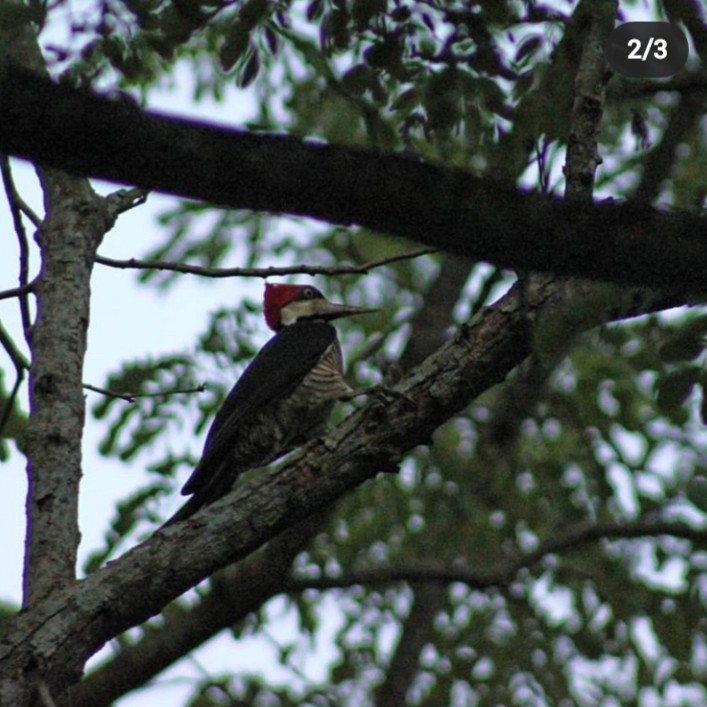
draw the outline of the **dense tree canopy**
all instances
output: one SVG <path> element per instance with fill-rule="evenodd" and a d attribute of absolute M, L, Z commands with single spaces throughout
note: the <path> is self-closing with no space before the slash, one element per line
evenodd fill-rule
<path fill-rule="evenodd" d="M 26 458 L 28 485 L 23 608 L 7 608 L 0 629 L 0 704 L 106 706 L 139 689 L 220 633 L 234 640 L 277 632 L 273 601 L 297 620 L 299 638 L 278 651 L 289 681 L 273 679 L 274 666 L 222 674 L 206 665 L 186 698 L 191 705 L 677 704 L 706 702 L 707 646 L 707 448 L 704 356 L 707 222 L 705 14 L 698 0 L 507 2 L 373 0 L 99 1 L 74 4 L 0 0 L 0 147 L 5 198 L 19 251 L 19 283 L 2 283 L 1 303 L 20 312 L 18 331 L 0 325 L 0 455 Z M 95 266 L 138 270 L 145 298 L 161 292 L 167 309 L 179 277 L 315 279 L 331 298 L 379 308 L 380 314 L 341 324 L 352 383 L 386 387 L 336 411 L 330 431 L 270 468 L 247 475 L 228 496 L 188 521 L 152 535 L 201 452 L 200 437 L 264 331 L 257 300 L 203 304 L 207 324 L 187 349 L 138 356 L 125 341 L 125 363 L 87 399 L 83 368 Z M 102 425 L 101 455 L 144 470 L 143 484 L 117 503 L 102 545 L 78 568 L 80 479 L 85 414 Z M 683 70 L 667 79 L 628 79 L 610 70 L 603 50 L 615 25 L 637 18 L 671 21 L 689 38 L 692 52 Z M 100 250 L 127 211 L 142 208 L 150 189 L 174 195 L 155 225 L 156 238 L 130 260 L 107 258 Z M 187 79 L 195 105 L 216 101 L 218 126 L 151 111 L 156 93 Z M 45 203 L 40 215 L 31 210 L 12 174 L 17 157 L 34 162 Z M 334 634 L 318 679 L 292 661 L 311 653 L 325 633 Z M 230 122 L 229 108 L 246 96 L 253 109 L 245 125 Z M 102 197 L 88 180 L 105 177 L 121 185 Z M 111 641 L 100 662 L 85 669 L 86 661 Z"/>

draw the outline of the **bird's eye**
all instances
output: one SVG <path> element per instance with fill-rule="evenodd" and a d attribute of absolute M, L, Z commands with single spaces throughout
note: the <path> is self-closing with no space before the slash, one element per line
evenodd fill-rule
<path fill-rule="evenodd" d="M 314 297 L 314 291 L 312 288 L 306 287 L 308 288 L 304 288 L 303 293 L 302 293 L 304 298 L 311 299 Z"/>

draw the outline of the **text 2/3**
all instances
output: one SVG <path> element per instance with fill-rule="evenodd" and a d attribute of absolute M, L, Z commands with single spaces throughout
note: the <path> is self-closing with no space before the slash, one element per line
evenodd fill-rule
<path fill-rule="evenodd" d="M 655 48 L 652 55 L 654 59 L 662 60 L 667 58 L 668 54 L 668 43 L 666 39 L 650 37 L 646 43 L 645 50 L 641 53 L 642 44 L 640 39 L 636 38 L 630 39 L 627 43 L 629 47 L 633 47 L 627 58 L 631 60 L 637 60 L 646 61 L 650 55 L 651 48 Z"/>
<path fill-rule="evenodd" d="M 687 39 L 678 26 L 667 22 L 628 22 L 617 27 L 612 31 L 605 48 L 607 60 L 615 71 L 629 78 L 662 78 L 670 76 L 681 70 L 688 59 L 689 47 Z"/>

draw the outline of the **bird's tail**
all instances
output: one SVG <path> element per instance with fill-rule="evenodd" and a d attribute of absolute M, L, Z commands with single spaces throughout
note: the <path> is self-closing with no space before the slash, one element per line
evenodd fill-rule
<path fill-rule="evenodd" d="M 210 502 L 198 495 L 194 495 L 187 500 L 175 513 L 158 528 L 158 531 L 172 525 L 177 522 L 184 520 L 192 516 L 199 510 Z"/>
<path fill-rule="evenodd" d="M 158 530 L 162 529 L 190 517 L 202 508 L 212 503 L 228 493 L 233 486 L 241 470 L 225 464 L 221 467 L 214 469 L 209 478 L 209 482 L 198 489 Z"/>

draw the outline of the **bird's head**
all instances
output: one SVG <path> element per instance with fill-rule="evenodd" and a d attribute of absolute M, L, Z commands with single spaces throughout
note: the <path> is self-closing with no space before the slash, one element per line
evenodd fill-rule
<path fill-rule="evenodd" d="M 350 315 L 374 312 L 377 310 L 332 303 L 325 298 L 321 291 L 311 285 L 265 284 L 264 311 L 266 322 L 271 329 L 275 331 L 299 321 L 306 320 L 331 320 Z"/>

